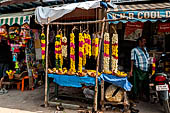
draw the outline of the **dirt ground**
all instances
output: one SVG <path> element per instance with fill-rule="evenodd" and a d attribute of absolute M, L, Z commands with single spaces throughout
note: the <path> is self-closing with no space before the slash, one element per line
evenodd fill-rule
<path fill-rule="evenodd" d="M 75 113 L 79 112 L 77 110 L 65 109 L 61 112 L 56 112 L 56 108 L 53 106 L 45 108 L 40 106 L 44 103 L 44 86 L 41 86 L 32 91 L 31 90 L 27 90 L 23 92 L 20 91 L 15 89 L 9 89 L 9 92 L 6 94 L 0 95 L 0 113 Z M 141 111 L 138 113 L 163 113 L 162 107 L 158 104 L 153 104 L 142 102 L 141 102 L 135 107 Z M 112 111 L 108 112 L 110 113 L 112 113 Z M 108 113 L 107 112 L 103 112 L 106 113 Z"/>

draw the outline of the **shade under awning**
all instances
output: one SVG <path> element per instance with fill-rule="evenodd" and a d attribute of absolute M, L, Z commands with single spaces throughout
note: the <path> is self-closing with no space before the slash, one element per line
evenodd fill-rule
<path fill-rule="evenodd" d="M 31 12 L 24 12 L 16 13 L 4 14 L 0 15 L 0 26 L 6 24 L 10 25 L 17 24 L 21 25 L 27 22 L 29 25 L 30 21 L 30 18 L 33 14 L 34 16 L 34 11 L 29 11 Z"/>
<path fill-rule="evenodd" d="M 156 3 L 152 4 L 143 4 L 127 5 L 117 5 L 117 7 L 115 8 L 110 8 L 107 12 L 107 18 L 110 19 L 123 19 L 119 21 L 116 21 L 110 22 L 116 24 L 120 22 L 126 23 L 127 22 L 134 22 L 139 21 L 144 22 L 148 21 L 155 22 L 159 20 L 163 22 L 164 22 L 170 19 L 170 3 Z"/>

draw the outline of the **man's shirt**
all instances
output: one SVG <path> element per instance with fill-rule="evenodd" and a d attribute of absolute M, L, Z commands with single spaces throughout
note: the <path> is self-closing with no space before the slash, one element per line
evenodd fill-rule
<path fill-rule="evenodd" d="M 132 59 L 134 61 L 134 65 L 138 68 L 144 71 L 148 71 L 149 64 L 148 59 L 149 61 L 149 55 L 146 49 L 147 48 L 144 48 L 145 52 L 139 47 L 135 47 L 137 48 L 133 48 L 131 52 L 131 61 Z"/>

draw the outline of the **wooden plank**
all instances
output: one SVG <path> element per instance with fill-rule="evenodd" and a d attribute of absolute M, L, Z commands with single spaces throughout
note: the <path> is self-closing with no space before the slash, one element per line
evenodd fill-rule
<path fill-rule="evenodd" d="M 99 67 L 99 63 L 100 55 L 101 45 L 103 38 L 104 32 L 105 22 L 103 22 L 102 28 L 101 37 L 99 40 L 99 48 L 97 60 L 96 71 L 96 76 L 95 80 L 96 78 L 95 83 L 95 90 L 94 103 L 94 110 L 97 111 L 97 109 L 98 103 L 97 105 L 98 101 L 98 98 L 97 100 L 98 96 L 98 75 Z M 104 21 L 105 20 L 105 16 L 103 20 Z"/>
<path fill-rule="evenodd" d="M 104 107 L 104 80 L 101 80 L 101 102 L 100 103 L 102 107 L 101 110 L 104 111 L 105 110 Z"/>
<path fill-rule="evenodd" d="M 46 60 L 45 58 L 46 62 L 45 77 L 45 107 L 49 106 L 48 105 L 48 97 L 49 99 L 48 94 L 47 88 L 48 90 L 47 86 L 48 88 L 48 51 L 49 37 L 49 23 L 47 26 L 47 32 L 46 45 Z M 48 19 L 49 21 L 49 18 Z"/>

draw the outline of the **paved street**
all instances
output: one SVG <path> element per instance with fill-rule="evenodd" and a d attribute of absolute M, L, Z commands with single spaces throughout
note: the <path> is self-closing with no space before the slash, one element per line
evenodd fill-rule
<path fill-rule="evenodd" d="M 42 86 L 32 91 L 26 91 L 22 92 L 14 89 L 8 90 L 10 91 L 6 94 L 0 95 L 0 113 L 55 113 L 55 107 L 51 107 L 45 108 L 39 106 L 42 105 L 44 100 L 44 87 Z M 153 104 L 141 102 L 135 107 L 141 111 L 138 113 L 163 113 L 162 109 L 159 104 Z M 75 110 L 69 110 L 67 109 L 63 111 L 65 112 L 59 112 L 62 113 L 77 113 L 77 111 Z M 108 112 L 111 113 L 113 112 Z M 107 113 L 106 111 L 105 113 Z"/>

